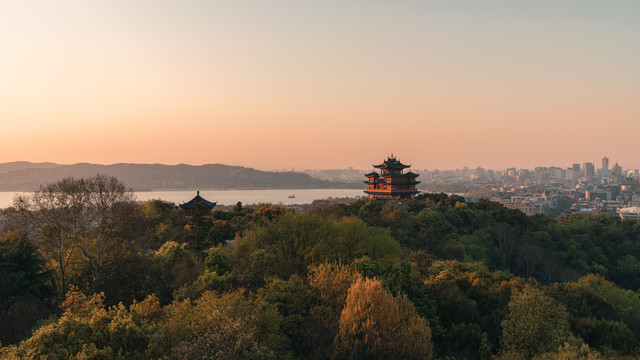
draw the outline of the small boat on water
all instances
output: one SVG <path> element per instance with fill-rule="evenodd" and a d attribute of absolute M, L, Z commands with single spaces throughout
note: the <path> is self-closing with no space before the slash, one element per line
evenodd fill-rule
<path fill-rule="evenodd" d="M 295 198 L 295 195 L 289 195 L 288 198 L 293 199 L 291 198 Z"/>

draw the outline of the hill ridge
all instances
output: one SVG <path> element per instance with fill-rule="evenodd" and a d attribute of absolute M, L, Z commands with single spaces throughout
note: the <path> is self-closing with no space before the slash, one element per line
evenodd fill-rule
<path fill-rule="evenodd" d="M 0 191 L 32 191 L 43 185 L 54 182 L 66 177 L 88 177 L 100 174 L 114 176 L 120 179 L 129 187 L 136 191 L 155 190 L 190 190 L 195 188 L 212 190 L 219 189 L 255 189 L 356 188 L 362 188 L 360 183 L 338 182 L 328 181 L 314 178 L 307 174 L 296 172 L 272 172 L 234 165 L 216 164 L 191 165 L 187 164 L 168 165 L 164 164 L 152 164 L 118 163 L 109 165 L 88 163 L 65 164 L 43 163 L 13 162 L 0 164 Z"/>

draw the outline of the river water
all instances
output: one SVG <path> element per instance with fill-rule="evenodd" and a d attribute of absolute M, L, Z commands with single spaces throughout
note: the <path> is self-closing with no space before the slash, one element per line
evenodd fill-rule
<path fill-rule="evenodd" d="M 200 191 L 200 195 L 207 200 L 212 202 L 216 202 L 220 205 L 234 205 L 239 201 L 246 205 L 261 203 L 267 203 L 287 205 L 300 204 L 309 204 L 314 200 L 331 198 L 358 197 L 365 195 L 363 190 L 355 189 L 276 189 L 272 190 L 204 190 Z M 186 202 L 190 200 L 196 195 L 196 191 L 150 191 L 146 192 L 134 192 L 139 201 L 144 201 L 152 199 L 159 199 L 178 204 Z M 0 192 L 0 209 L 11 206 L 14 197 L 19 194 L 31 194 L 20 192 Z"/>

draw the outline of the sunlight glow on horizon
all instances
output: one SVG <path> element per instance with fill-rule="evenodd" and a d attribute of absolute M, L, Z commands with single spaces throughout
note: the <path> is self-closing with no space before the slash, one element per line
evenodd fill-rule
<path fill-rule="evenodd" d="M 638 137 L 640 130 L 640 28 L 637 23 L 640 6 L 637 2 L 571 1 L 564 3 L 542 1 L 527 5 L 505 1 L 441 3 L 437 1 L 389 3 L 367 1 L 307 3 L 284 1 L 157 1 L 67 1 L 0 2 L 0 43 L 4 47 L 0 62 L 0 162 L 21 160 L 66 163 L 219 163 L 267 169 L 368 168 L 392 153 L 418 169 L 477 167 L 503 169 L 508 167 L 569 166 L 573 163 L 596 162 L 605 154 L 627 168 L 639 168 Z"/>

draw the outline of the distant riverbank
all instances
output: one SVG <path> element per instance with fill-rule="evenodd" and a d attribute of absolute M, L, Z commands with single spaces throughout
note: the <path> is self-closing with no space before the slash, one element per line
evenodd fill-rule
<path fill-rule="evenodd" d="M 302 204 L 309 204 L 315 200 L 331 198 L 351 198 L 365 196 L 363 190 L 359 189 L 272 189 L 268 190 L 201 190 L 200 195 L 209 201 L 216 202 L 220 205 L 234 205 L 239 201 L 246 205 L 250 204 L 267 203 L 287 205 Z M 139 201 L 146 201 L 152 199 L 159 199 L 178 204 L 186 202 L 192 199 L 196 194 L 195 190 L 191 191 L 180 190 L 176 191 L 152 191 L 134 192 Z M 31 194 L 27 192 L 0 192 L 0 208 L 5 208 L 11 206 L 14 197 L 19 194 Z"/>

